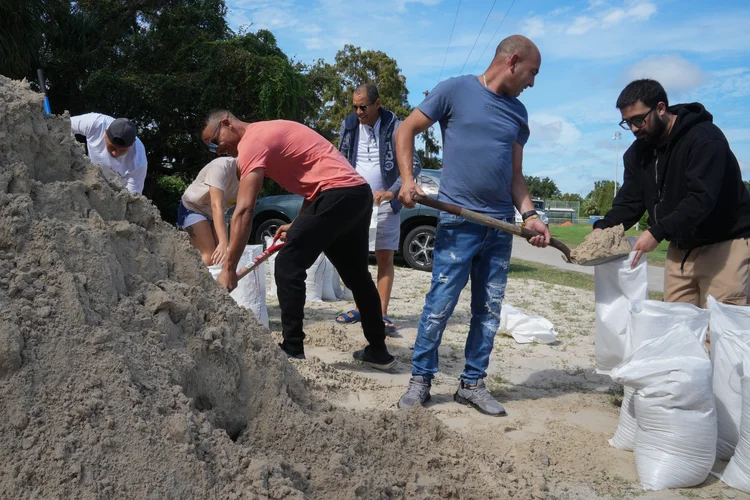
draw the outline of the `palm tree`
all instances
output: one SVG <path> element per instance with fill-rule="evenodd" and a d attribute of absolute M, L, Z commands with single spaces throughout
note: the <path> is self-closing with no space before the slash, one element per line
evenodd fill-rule
<path fill-rule="evenodd" d="M 43 25 L 42 20 L 44 0 L 0 0 L 0 74 L 13 78 L 32 77 L 43 41 Z"/>

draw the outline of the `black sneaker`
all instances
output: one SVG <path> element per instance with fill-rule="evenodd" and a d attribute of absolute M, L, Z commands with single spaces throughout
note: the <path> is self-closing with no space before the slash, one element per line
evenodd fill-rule
<path fill-rule="evenodd" d="M 281 344 L 278 344 L 280 348 L 287 358 L 289 358 L 301 360 L 305 360 L 306 358 L 304 351 L 301 352 L 296 354 L 293 354 L 286 351 Z"/>
<path fill-rule="evenodd" d="M 395 366 L 397 362 L 394 356 L 390 355 L 386 349 L 382 355 L 374 355 L 369 345 L 363 349 L 353 353 L 353 358 L 376 369 L 383 370 L 389 370 Z"/>

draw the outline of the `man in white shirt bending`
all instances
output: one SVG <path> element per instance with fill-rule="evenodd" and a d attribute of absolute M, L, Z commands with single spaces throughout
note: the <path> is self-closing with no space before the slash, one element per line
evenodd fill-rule
<path fill-rule="evenodd" d="M 147 171 L 147 160 L 144 146 L 137 136 L 136 126 L 130 120 L 123 118 L 115 118 L 99 113 L 88 113 L 71 117 L 71 129 L 74 134 L 85 136 L 89 156 L 92 162 L 100 166 L 104 175 L 109 179 L 119 176 L 124 186 L 132 193 L 142 194 Z"/>

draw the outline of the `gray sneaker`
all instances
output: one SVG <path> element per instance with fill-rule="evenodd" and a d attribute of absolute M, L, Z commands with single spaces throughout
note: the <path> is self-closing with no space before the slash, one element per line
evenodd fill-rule
<path fill-rule="evenodd" d="M 427 381 L 421 376 L 414 376 L 410 379 L 406 393 L 401 397 L 398 403 L 398 407 L 404 409 L 413 407 L 417 402 L 421 405 L 428 401 L 430 398 L 431 381 Z"/>
<path fill-rule="evenodd" d="M 481 413 L 493 416 L 506 416 L 507 414 L 502 404 L 495 399 L 486 388 L 483 380 L 479 379 L 475 385 L 469 385 L 461 381 L 458 389 L 454 396 L 454 400 L 461 404 L 474 406 Z"/>

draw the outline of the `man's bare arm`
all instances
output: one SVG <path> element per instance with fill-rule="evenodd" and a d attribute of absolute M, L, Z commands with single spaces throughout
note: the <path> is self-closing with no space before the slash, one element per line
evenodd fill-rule
<path fill-rule="evenodd" d="M 255 169 L 246 175 L 240 182 L 237 198 L 237 204 L 231 222 L 231 230 L 229 248 L 225 265 L 225 269 L 235 274 L 237 265 L 250 236 L 252 225 L 252 219 L 257 198 L 262 187 L 264 176 L 264 169 Z"/>
<path fill-rule="evenodd" d="M 412 193 L 415 192 L 424 195 L 423 191 L 419 188 L 414 179 L 413 163 L 414 151 L 414 140 L 416 136 L 429 128 L 434 122 L 418 109 L 415 109 L 400 125 L 397 129 L 395 135 L 395 147 L 397 160 L 402 181 L 402 185 L 399 194 L 399 199 L 404 206 L 412 208 L 415 204 L 412 198 Z"/>

